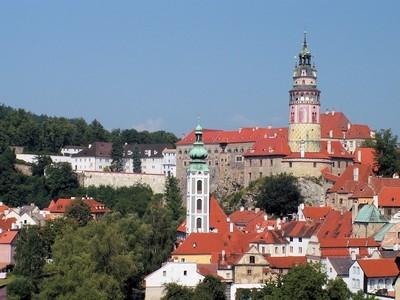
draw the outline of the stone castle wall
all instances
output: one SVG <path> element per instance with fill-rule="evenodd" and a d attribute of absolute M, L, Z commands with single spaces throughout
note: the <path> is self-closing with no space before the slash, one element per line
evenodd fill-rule
<path fill-rule="evenodd" d="M 79 184 L 84 187 L 93 186 L 99 187 L 100 185 L 109 186 L 116 188 L 133 186 L 137 184 L 144 184 L 150 186 L 154 193 L 164 193 L 166 180 L 166 176 L 157 174 L 145 174 L 123 173 L 102 172 L 92 171 L 84 171 L 78 174 Z"/>

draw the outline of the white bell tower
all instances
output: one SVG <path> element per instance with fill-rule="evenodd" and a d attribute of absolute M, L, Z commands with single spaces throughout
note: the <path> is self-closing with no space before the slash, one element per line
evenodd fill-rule
<path fill-rule="evenodd" d="M 193 232 L 209 232 L 209 170 L 207 162 L 208 153 L 204 146 L 202 139 L 202 127 L 198 125 L 195 130 L 195 141 L 191 150 L 190 153 L 191 162 L 187 171 L 187 199 L 186 208 L 187 206 L 186 223 L 187 233 L 189 234 Z"/>

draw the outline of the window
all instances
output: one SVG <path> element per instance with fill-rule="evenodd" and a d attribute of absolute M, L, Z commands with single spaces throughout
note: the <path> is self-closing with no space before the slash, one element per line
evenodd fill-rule
<path fill-rule="evenodd" d="M 289 167 L 292 168 L 292 162 L 289 162 Z"/>
<path fill-rule="evenodd" d="M 247 275 L 250 276 L 252 275 L 252 270 L 250 269 L 247 270 Z"/>
<path fill-rule="evenodd" d="M 249 262 L 252 264 L 256 263 L 255 262 L 255 256 L 250 256 L 249 258 Z"/>
<path fill-rule="evenodd" d="M 259 178 L 262 178 L 263 174 L 261 171 L 259 174 Z"/>
<path fill-rule="evenodd" d="M 184 270 L 183 273 L 184 276 L 187 276 L 187 270 Z"/>
<path fill-rule="evenodd" d="M 164 269 L 163 273 L 163 277 L 166 277 L 166 271 Z"/>
<path fill-rule="evenodd" d="M 202 200 L 201 199 L 197 199 L 197 205 L 196 203 L 197 212 L 201 212 L 202 210 Z"/>
<path fill-rule="evenodd" d="M 299 247 L 299 254 L 302 254 L 302 247 Z"/>
<path fill-rule="evenodd" d="M 185 262 L 185 258 L 181 258 L 181 262 Z"/>
<path fill-rule="evenodd" d="M 262 159 L 260 159 L 259 162 L 260 167 L 262 167 L 263 163 L 262 164 Z"/>
<path fill-rule="evenodd" d="M 202 193 L 202 182 L 203 181 L 199 180 L 197 182 L 197 193 Z"/>
<path fill-rule="evenodd" d="M 243 157 L 241 156 L 236 156 L 235 160 L 236 158 L 236 162 L 242 162 L 243 161 Z"/>
<path fill-rule="evenodd" d="M 290 253 L 293 253 L 293 246 L 290 246 Z"/>
<path fill-rule="evenodd" d="M 383 279 L 379 279 L 378 284 L 378 288 L 380 289 L 384 287 L 384 284 Z"/>
<path fill-rule="evenodd" d="M 251 172 L 249 172 L 249 180 L 250 182 L 252 178 L 251 177 L 252 173 L 251 175 Z"/>
<path fill-rule="evenodd" d="M 299 242 L 302 242 L 302 237 L 297 238 L 299 239 Z"/>
<path fill-rule="evenodd" d="M 314 169 L 315 168 L 317 167 L 317 163 L 315 161 L 313 164 Z"/>
<path fill-rule="evenodd" d="M 291 242 L 293 241 L 293 237 L 291 237 L 289 238 Z"/>
<path fill-rule="evenodd" d="M 275 247 L 275 254 L 278 254 L 278 247 Z"/>
<path fill-rule="evenodd" d="M 197 229 L 201 229 L 202 225 L 202 221 L 201 218 L 197 218 L 196 223 L 196 227 Z"/>

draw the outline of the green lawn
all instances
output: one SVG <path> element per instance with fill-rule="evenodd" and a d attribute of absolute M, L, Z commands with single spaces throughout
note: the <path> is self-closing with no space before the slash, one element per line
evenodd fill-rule
<path fill-rule="evenodd" d="M 7 278 L 5 279 L 0 279 L 0 287 L 2 287 L 9 284 L 10 282 L 14 280 L 15 276 L 11 274 L 8 274 Z"/>

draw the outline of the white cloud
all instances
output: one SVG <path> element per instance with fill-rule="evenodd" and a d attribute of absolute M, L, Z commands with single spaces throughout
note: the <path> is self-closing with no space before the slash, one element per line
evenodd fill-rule
<path fill-rule="evenodd" d="M 133 128 L 134 128 L 139 131 L 146 131 L 144 130 L 151 132 L 159 130 L 163 129 L 162 128 L 163 120 L 160 118 L 152 119 L 154 118 L 149 118 L 143 122 L 133 126 Z"/>

